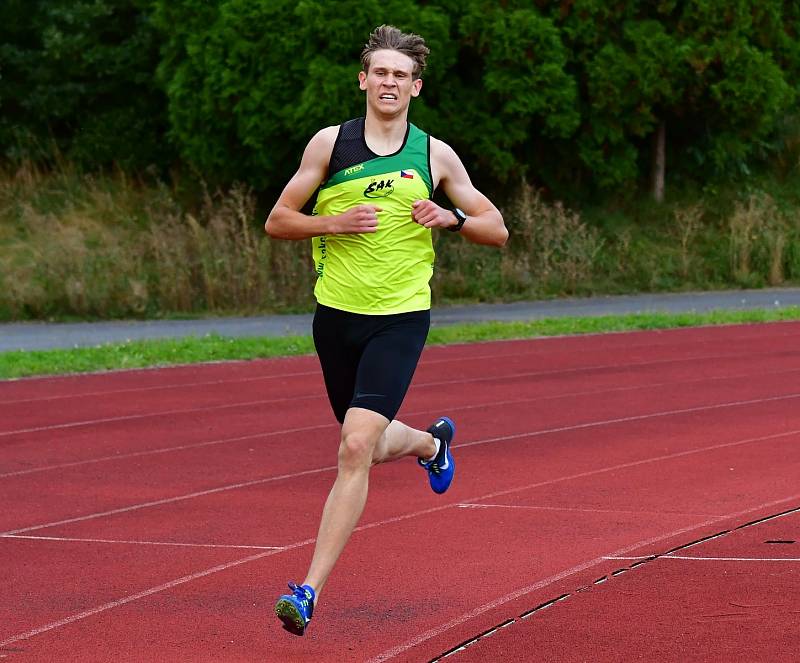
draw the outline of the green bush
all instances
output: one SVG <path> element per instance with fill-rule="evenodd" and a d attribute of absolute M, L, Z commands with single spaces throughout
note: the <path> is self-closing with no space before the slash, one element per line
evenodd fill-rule
<path fill-rule="evenodd" d="M 216 184 L 245 183 L 272 196 L 292 174 L 306 141 L 320 128 L 363 113 L 364 100 L 356 85 L 360 49 L 377 23 L 387 22 L 424 35 L 432 50 L 421 97 L 412 104 L 411 120 L 454 146 L 483 187 L 498 190 L 524 177 L 571 202 L 635 192 L 649 177 L 654 159 L 654 138 L 662 128 L 666 136 L 667 173 L 670 183 L 748 178 L 758 164 L 789 158 L 796 150 L 795 106 L 800 85 L 800 6 L 780 0 L 706 0 L 608 3 L 604 0 L 576 0 L 567 3 L 493 2 L 486 0 L 117 0 L 6 0 L 0 7 L 0 147 L 6 158 L 18 160 L 64 154 L 67 160 L 93 170 L 113 163 L 134 171 L 155 163 L 164 174 L 173 164 Z"/>
<path fill-rule="evenodd" d="M 154 74 L 159 58 L 159 37 L 151 25 L 142 0 L 8 0 L 0 5 L 0 62 L 3 66 L 0 81 L 0 145 L 6 158 L 19 162 L 26 159 L 51 159 L 61 153 L 70 161 L 92 169 L 116 164 L 131 169 L 141 169 L 153 164 L 165 166 L 173 156 L 164 139 L 166 128 L 165 99 L 155 82 Z"/>

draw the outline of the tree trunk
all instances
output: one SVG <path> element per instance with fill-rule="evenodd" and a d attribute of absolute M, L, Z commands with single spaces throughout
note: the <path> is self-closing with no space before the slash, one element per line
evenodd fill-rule
<path fill-rule="evenodd" d="M 652 185 L 652 192 L 654 200 L 659 203 L 663 202 L 665 185 L 665 123 L 662 121 L 659 125 L 653 137 Z"/>

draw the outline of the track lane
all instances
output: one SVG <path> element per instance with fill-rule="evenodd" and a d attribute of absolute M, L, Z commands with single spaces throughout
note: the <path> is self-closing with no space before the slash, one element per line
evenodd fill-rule
<path fill-rule="evenodd" d="M 101 396 L 137 396 L 135 401 L 147 404 L 149 397 L 162 401 L 170 397 L 165 393 L 175 389 L 184 394 L 199 394 L 208 399 L 217 391 L 226 397 L 233 393 L 246 398 L 255 391 L 268 394 L 281 390 L 281 383 L 299 381 L 318 374 L 318 365 L 312 356 L 291 359 L 200 365 L 196 366 L 100 374 L 62 378 L 36 378 L 24 381 L 0 381 L 0 422 L 5 408 L 11 407 L 15 421 L 31 407 L 40 417 L 60 408 L 74 409 L 80 400 L 89 399 L 89 406 L 96 407 Z M 683 344 L 653 342 L 664 332 L 640 332 L 638 337 L 630 333 L 603 336 L 595 345 L 602 345 L 607 338 L 614 338 L 613 348 L 575 348 L 573 338 L 537 339 L 537 346 L 526 340 L 477 345 L 484 353 L 470 353 L 469 346 L 454 346 L 466 349 L 456 356 L 445 346 L 426 349 L 417 377 L 422 382 L 430 381 L 442 374 L 443 364 L 456 364 L 456 371 L 473 371 L 473 375 L 480 377 L 486 374 L 484 363 L 495 369 L 517 364 L 534 365 L 545 371 L 552 366 L 563 372 L 573 365 L 582 368 L 595 362 L 588 355 L 596 355 L 607 363 L 610 356 L 625 365 L 644 362 L 657 350 L 670 361 L 684 361 L 705 356 L 712 358 L 719 354 L 719 345 L 723 344 L 730 357 L 740 356 L 743 351 L 775 354 L 800 352 L 796 336 L 784 332 L 765 338 L 762 346 L 754 348 L 750 327 L 707 328 L 719 336 L 718 340 L 688 347 Z M 112 399 L 118 409 L 130 406 L 126 398 Z M 79 386 L 90 381 L 96 387 L 94 391 L 87 391 Z M 548 340 L 547 350 L 530 350 Z M 44 402 L 65 399 L 66 404 Z M 689 330 L 676 330 L 670 338 L 680 337 L 677 332 Z M 651 337 L 647 344 L 638 339 L 643 337 Z M 225 366 L 230 366 L 228 373 L 222 372 Z"/>
<path fill-rule="evenodd" d="M 518 504 L 517 493 L 524 494 L 524 485 L 530 484 L 531 476 L 541 476 L 544 480 L 565 477 L 564 470 L 586 467 L 586 472 L 592 472 L 592 462 L 594 462 L 594 470 L 602 469 L 597 467 L 597 454 L 599 450 L 611 456 L 618 455 L 621 460 L 627 459 L 628 463 L 636 463 L 637 454 L 642 463 L 614 470 L 605 470 L 606 479 L 599 479 L 599 472 L 585 476 L 577 476 L 582 472 L 573 472 L 573 479 L 563 478 L 550 484 L 550 486 L 585 483 L 590 475 L 597 477 L 598 489 L 591 494 L 590 504 L 586 505 L 574 502 L 579 505 L 571 508 L 583 509 L 577 515 L 577 520 L 572 519 L 576 512 L 569 512 L 570 523 L 597 522 L 595 526 L 599 533 L 604 517 L 607 524 L 609 518 L 622 518 L 622 523 L 627 522 L 626 517 L 637 519 L 636 509 L 620 509 L 620 505 L 609 501 L 607 493 L 610 477 L 625 476 L 627 472 L 642 471 L 644 475 L 637 479 L 639 486 L 660 478 L 658 473 L 652 474 L 651 470 L 663 465 L 663 461 L 648 463 L 644 457 L 647 453 L 651 453 L 655 450 L 667 452 L 680 448 L 696 457 L 708 454 L 712 456 L 718 454 L 734 454 L 738 457 L 742 448 L 748 447 L 757 448 L 760 453 L 745 454 L 747 467 L 755 471 L 760 469 L 757 461 L 767 448 L 763 443 L 750 442 L 728 447 L 724 452 L 720 449 L 714 451 L 698 452 L 697 446 L 708 442 L 710 438 L 716 438 L 719 444 L 727 444 L 719 441 L 726 436 L 726 431 L 735 430 L 737 434 L 752 433 L 763 433 L 767 430 L 776 435 L 789 432 L 798 423 L 793 409 L 785 407 L 789 399 L 783 398 L 783 400 L 773 400 L 757 404 L 753 403 L 730 406 L 727 410 L 739 412 L 739 416 L 727 417 L 725 424 L 728 428 L 720 426 L 720 411 L 723 409 L 718 402 L 716 410 L 703 411 L 686 408 L 688 411 L 670 416 L 651 417 L 647 419 L 636 419 L 636 415 L 625 417 L 618 417 L 619 421 L 607 420 L 606 424 L 600 425 L 590 419 L 583 419 L 580 423 L 570 426 L 565 426 L 563 431 L 553 431 L 531 436 L 513 437 L 514 433 L 510 433 L 505 439 L 486 442 L 484 437 L 497 429 L 497 420 L 499 409 L 495 410 L 475 404 L 475 408 L 464 413 L 466 428 L 474 437 L 463 441 L 463 449 L 459 452 L 460 472 L 464 470 L 463 476 L 471 475 L 474 477 L 467 481 L 468 485 L 461 487 L 467 489 L 489 488 L 485 494 L 491 496 L 493 500 L 497 500 L 498 490 L 491 490 L 496 484 L 497 477 L 503 477 L 504 481 L 520 489 L 503 497 L 511 504 Z M 202 648 L 195 660 L 202 660 L 202 656 L 207 656 L 207 660 L 218 660 L 221 656 L 227 660 L 245 660 L 255 652 L 271 652 L 280 650 L 273 648 L 263 649 L 261 640 L 253 640 L 253 634 L 257 632 L 247 628 L 263 621 L 263 600 L 259 599 L 253 601 L 252 610 L 241 604 L 259 593 L 265 579 L 258 580 L 259 574 L 255 569 L 266 575 L 270 602 L 275 591 L 273 586 L 275 576 L 291 577 L 298 565 L 304 565 L 303 556 L 309 554 L 307 543 L 302 549 L 298 549 L 299 560 L 285 553 L 273 554 L 243 565 L 232 567 L 228 570 L 221 570 L 217 573 L 200 577 L 189 582 L 171 587 L 156 594 L 150 594 L 132 602 L 121 604 L 103 613 L 96 613 L 81 620 L 67 624 L 54 630 L 63 633 L 77 633 L 83 647 L 82 654 L 103 652 L 108 656 L 108 650 L 102 650 L 102 641 L 92 637 L 92 631 L 88 632 L 84 629 L 97 626 L 104 627 L 109 619 L 113 619 L 116 625 L 112 624 L 108 633 L 118 632 L 121 643 L 129 643 L 121 645 L 120 660 L 135 660 L 134 648 L 132 644 L 135 640 L 134 633 L 143 631 L 157 633 L 158 650 L 153 650 L 158 654 L 167 655 L 171 652 L 176 655 L 181 651 L 187 651 L 181 647 L 191 646 L 189 640 L 181 635 L 187 627 L 188 623 L 202 623 L 203 627 L 200 631 L 200 640 L 208 645 Z M 291 491 L 273 492 L 268 491 L 256 496 L 255 487 L 239 491 L 231 491 L 227 495 L 240 497 L 243 493 L 252 491 L 251 500 L 246 504 L 237 504 L 235 499 L 233 502 L 223 501 L 221 493 L 208 497 L 207 505 L 193 516 L 191 509 L 181 512 L 166 513 L 173 507 L 166 505 L 150 511 L 154 515 L 157 511 L 163 519 L 138 518 L 145 515 L 145 511 L 141 510 L 136 513 L 136 518 L 129 520 L 130 514 L 120 514 L 119 518 L 110 519 L 100 518 L 92 521 L 74 525 L 75 529 L 85 528 L 84 533 L 88 533 L 99 525 L 106 526 L 114 520 L 114 534 L 136 533 L 137 526 L 140 534 L 146 533 L 148 525 L 153 526 L 156 522 L 161 522 L 159 533 L 179 539 L 190 533 L 196 534 L 201 532 L 213 539 L 225 538 L 229 540 L 240 530 L 251 532 L 257 529 L 259 516 L 275 523 L 275 514 L 288 514 L 292 508 L 291 499 L 280 503 L 279 494 L 291 497 Z M 343 617 L 351 621 L 339 625 L 340 635 L 348 633 L 347 628 L 355 629 L 359 638 L 365 635 L 363 631 L 364 619 L 368 619 L 376 614 L 381 615 L 394 628 L 400 628 L 397 623 L 406 624 L 404 628 L 413 629 L 418 635 L 420 622 L 430 621 L 435 613 L 427 617 L 424 609 L 414 602 L 392 599 L 384 612 L 374 612 L 375 604 L 353 603 L 353 584 L 360 582 L 360 564 L 348 564 L 344 565 L 341 572 L 343 596 L 341 602 L 334 601 L 333 588 L 333 581 L 326 600 L 341 606 L 340 612 L 344 613 Z M 361 559 L 363 564 L 370 564 L 387 573 L 397 570 L 397 560 L 389 558 L 375 561 L 374 551 L 378 545 L 382 549 L 386 548 L 386 538 L 395 540 L 395 532 L 407 531 L 416 532 L 420 530 L 428 531 L 432 528 L 426 524 L 430 521 L 437 522 L 439 511 L 428 515 L 422 514 L 413 518 L 363 530 L 356 538 L 364 543 L 354 546 L 356 560 Z M 381 473 L 382 482 L 374 486 L 374 492 L 381 496 L 371 500 L 364 518 L 376 518 L 390 513 L 387 508 L 392 509 L 398 504 L 409 506 L 409 487 L 411 479 L 410 470 L 418 468 L 405 467 L 401 463 L 376 470 Z M 560 403 L 555 398 L 538 404 L 533 413 L 531 404 L 519 403 L 509 411 L 504 407 L 500 416 L 501 420 L 519 418 L 525 416 L 530 417 L 534 414 L 538 419 L 556 421 L 560 418 L 574 418 L 575 413 L 590 415 L 595 412 L 594 407 L 602 412 L 603 403 L 590 403 L 585 399 L 573 397 L 574 403 L 570 404 L 567 398 L 561 399 L 565 402 Z M 503 530 L 503 541 L 508 541 L 512 531 L 519 532 L 519 527 L 514 528 L 513 523 L 518 517 L 517 524 L 524 522 L 537 523 L 528 528 L 536 530 L 538 526 L 551 522 L 547 516 L 553 514 L 553 509 L 559 502 L 555 499 L 555 503 L 541 504 L 537 501 L 535 505 L 549 507 L 538 509 L 514 509 L 514 516 L 504 516 L 504 522 L 510 523 L 508 530 Z M 783 463 L 774 469 L 778 472 L 786 472 L 788 477 L 782 484 L 760 486 L 755 492 L 759 494 L 763 490 L 765 494 L 772 494 L 786 489 L 791 483 L 791 472 L 797 477 L 797 467 L 792 462 L 786 462 L 787 456 L 792 459 L 791 453 L 794 445 L 786 440 L 770 440 L 766 444 L 776 444 L 775 449 L 780 449 L 780 454 L 774 453 L 768 455 L 773 456 L 780 455 Z M 485 522 L 486 518 L 474 513 L 468 517 L 461 514 L 462 511 L 470 511 L 470 509 L 461 509 L 453 506 L 449 509 L 459 514 L 454 517 L 454 523 L 465 530 L 471 538 L 463 545 L 455 547 L 451 556 L 461 559 L 461 554 L 465 545 L 474 543 L 475 533 L 481 531 L 480 526 L 471 523 Z M 397 585 L 393 593 L 399 596 L 429 596 L 430 583 L 416 577 L 412 578 L 402 575 L 392 579 Z M 598 534 L 594 534 L 593 543 L 581 543 L 576 550 L 569 553 L 563 553 L 558 543 L 544 537 L 536 543 L 544 550 L 552 550 L 560 556 L 568 555 L 559 566 L 559 559 L 547 563 L 553 563 L 561 569 L 562 574 L 565 570 L 564 564 L 572 552 L 583 554 L 583 563 L 586 564 L 586 555 L 591 553 L 591 546 L 598 542 L 603 543 Z M 691 522 L 696 523 L 703 517 L 692 514 L 700 509 L 688 510 L 695 505 L 696 495 L 685 503 L 673 504 L 671 509 L 663 511 L 664 522 L 680 522 L 694 518 Z M 637 390 L 633 390 L 635 395 L 624 403 L 630 409 L 640 407 L 649 400 L 651 404 L 654 399 L 660 404 L 671 403 L 673 397 L 669 391 L 659 392 L 653 389 L 651 394 L 636 394 Z M 735 492 L 731 490 L 733 477 L 725 473 L 722 466 L 712 465 L 706 467 L 707 472 L 719 472 L 719 483 L 711 482 L 710 489 L 734 495 L 732 505 L 736 499 Z M 260 497 L 267 505 L 273 499 L 274 510 L 265 509 L 253 515 L 252 520 L 243 519 L 238 522 L 233 521 L 231 516 L 224 518 L 217 518 L 215 527 L 211 527 L 214 519 L 202 514 L 215 514 L 246 513 L 249 517 Z M 461 627 L 468 633 L 479 627 L 482 620 L 493 616 L 491 609 L 475 618 L 467 620 L 447 634 L 445 640 L 449 642 L 455 636 L 459 635 Z M 31 639 L 25 646 L 34 648 L 26 651 L 35 658 L 37 655 L 36 642 L 48 643 L 54 647 L 52 651 L 62 651 L 68 654 L 70 650 L 44 633 Z M 416 656 L 429 645 L 433 647 L 432 651 L 442 643 L 438 635 L 419 644 L 419 648 L 407 649 L 396 658 L 401 661 L 406 654 Z M 654 519 L 653 510 L 640 513 L 639 520 L 632 525 L 637 532 L 643 527 L 658 527 L 658 519 Z M 309 519 L 305 514 L 298 514 L 297 518 L 288 523 L 286 529 L 288 533 L 302 534 L 302 528 Z M 497 570 L 490 566 L 487 577 L 485 567 L 474 567 L 482 569 L 484 573 L 477 573 L 470 576 L 478 583 L 481 591 L 485 591 L 484 581 L 489 581 Z M 309 484 L 314 495 L 322 496 L 326 491 L 325 486 L 330 484 L 331 473 L 326 485 L 321 476 Z M 174 613 L 169 613 L 166 619 L 167 624 L 160 630 L 152 630 L 152 625 L 159 621 L 163 621 L 162 611 L 166 605 L 176 606 Z M 228 648 L 219 637 L 220 629 L 225 629 L 235 635 L 236 646 Z M 314 623 L 314 632 L 322 636 L 328 634 L 327 628 L 336 628 L 336 616 L 327 627 L 323 621 Z M 419 563 L 415 567 L 426 562 L 425 552 L 430 550 L 428 544 L 418 545 L 415 542 L 413 552 L 420 552 Z M 763 397 L 767 394 L 766 385 L 751 384 L 745 381 L 748 387 L 753 386 L 752 395 Z M 621 405 L 623 400 L 618 394 L 617 400 L 610 396 L 606 397 L 605 404 L 613 409 Z M 290 640 L 286 646 L 291 648 L 286 650 L 290 657 L 295 655 L 298 650 L 297 640 Z M 131 614 L 136 615 L 134 622 L 122 624 L 124 619 L 117 621 L 117 617 L 122 614 Z M 675 394 L 675 402 L 691 403 L 690 394 Z M 724 395 L 743 394 L 737 386 L 723 388 Z M 341 656 L 338 660 L 345 660 L 353 650 L 349 648 L 337 650 Z M 508 454 L 520 463 L 520 467 L 509 470 Z M 415 541 L 415 534 L 398 536 L 397 541 Z M 230 614 L 240 615 L 235 627 L 231 630 Z M 784 380 L 779 380 L 776 386 L 773 375 L 773 387 L 792 382 L 787 374 Z M 225 615 L 217 611 L 214 607 L 223 605 L 231 609 Z M 432 496 L 420 493 L 418 504 L 422 504 L 425 498 L 432 500 Z M 181 506 L 199 505 L 201 501 L 187 500 Z M 462 593 L 456 597 L 459 606 L 463 607 L 465 598 Z M 49 542 L 55 545 L 86 545 L 66 542 Z M 182 532 L 174 527 L 175 522 L 186 524 Z M 756 499 L 757 495 L 740 496 L 743 501 Z M 784 363 L 790 364 L 792 357 L 790 353 L 783 357 Z M 616 514 L 600 513 L 602 509 L 621 512 Z M 215 627 L 210 630 L 204 629 L 205 625 L 214 623 Z M 316 640 L 316 647 L 321 645 L 330 641 Z M 422 394 L 429 402 L 434 394 Z M 118 477 L 108 476 L 110 483 L 117 481 Z M 544 494 L 549 494 L 549 490 L 540 487 L 532 490 L 544 490 Z M 553 589 L 558 581 L 554 581 L 546 587 Z M 668 486 L 670 496 L 677 487 Z M 312 637 L 300 644 L 312 644 Z M 368 647 L 374 647 L 374 641 L 370 638 Z M 511 385 L 515 392 L 519 390 L 519 385 Z M 561 409 L 560 416 L 550 410 Z M 194 608 L 194 613 L 186 607 L 187 603 Z M 243 584 L 238 581 L 247 576 L 247 581 Z M 239 461 L 235 458 L 228 458 L 235 464 Z M 0 548 L 8 542 L 0 540 Z M 230 573 L 235 573 L 235 580 L 231 580 Z M 686 460 L 683 456 L 680 461 L 675 459 L 679 464 Z M 524 513 L 524 517 L 516 515 L 518 511 Z M 103 544 L 107 547 L 123 544 Z M 276 646 L 283 646 L 284 642 L 280 640 Z M 238 652 L 242 654 L 242 659 L 236 658 Z M 310 518 L 311 525 L 315 524 L 314 518 Z M 43 542 L 31 542 L 37 546 Z M 569 580 L 574 581 L 576 577 L 570 576 Z M 459 493 L 453 492 L 453 497 L 457 497 Z M 419 660 L 419 658 L 408 658 L 407 660 Z M 91 655 L 83 660 L 92 660 Z M 370 631 L 370 635 L 381 635 Z M 640 518 L 647 513 L 647 519 Z M 656 502 L 655 507 L 663 506 Z M 527 484 L 518 483 L 527 480 Z M 664 534 L 663 525 L 660 534 Z M 105 660 L 100 657 L 93 660 Z M 759 483 L 753 478 L 752 483 Z M 206 523 L 206 530 L 201 526 Z M 362 593 L 355 598 L 363 597 Z M 468 595 L 467 602 L 472 600 Z M 647 465 L 652 466 L 645 471 Z M 707 526 L 701 524 L 700 529 Z M 349 554 L 350 546 L 345 554 Z M 558 576 L 557 572 L 550 576 Z M 358 655 L 364 651 L 362 647 Z M 222 581 L 223 575 L 227 582 Z M 525 600 L 533 597 L 528 595 Z M 548 531 L 543 526 L 542 531 Z M 416 558 L 412 556 L 411 563 Z M 380 651 L 374 656 L 380 656 Z M 730 436 L 726 441 L 731 442 Z M 527 546 L 534 545 L 526 542 Z M 652 375 L 645 380 L 652 379 Z M 703 472 L 699 472 L 702 479 Z M 462 611 L 461 615 L 468 614 Z M 152 612 L 147 611 L 148 606 Z M 356 658 L 351 660 L 364 660 Z M 708 393 L 704 390 L 704 396 Z M 129 529 L 135 524 L 135 528 Z M 62 527 L 66 530 L 70 527 Z M 210 606 L 207 610 L 204 606 Z M 157 616 L 161 616 L 154 622 Z M 357 644 L 361 641 L 356 639 Z M 422 523 L 421 528 L 418 522 Z M 686 510 L 681 509 L 686 506 Z M 286 562 L 287 557 L 290 561 Z"/>
<path fill-rule="evenodd" d="M 796 511 L 787 517 L 750 526 L 693 546 L 679 554 L 664 555 L 602 585 L 592 585 L 526 620 L 519 620 L 446 659 L 455 663 L 466 663 L 493 660 L 524 661 L 525 657 L 517 644 L 536 639 L 538 655 L 547 660 L 576 661 L 617 661 L 621 650 L 629 653 L 628 659 L 668 661 L 713 660 L 794 661 L 800 642 L 794 623 L 799 613 L 793 599 L 800 587 L 800 563 L 786 560 L 787 546 L 767 545 L 764 540 L 789 540 L 798 530 L 800 517 Z M 581 624 L 580 638 L 567 633 L 576 624 Z M 648 624 L 647 637 L 641 637 L 641 623 Z"/>
<path fill-rule="evenodd" d="M 76 420 L 18 433 L 7 431 L 0 436 L 0 447 L 5 450 L 4 459 L 0 465 L 0 475 L 36 466 L 34 461 L 45 459 L 45 465 L 77 461 L 75 454 L 85 451 L 96 454 L 102 448 L 102 439 L 110 440 L 116 453 L 134 453 L 156 438 L 149 431 L 163 429 L 168 435 L 179 437 L 176 446 L 189 443 L 193 435 L 202 439 L 220 419 L 227 416 L 227 424 L 236 428 L 229 437 L 251 433 L 241 427 L 241 415 L 248 417 L 256 410 L 264 419 L 255 430 L 269 430 L 273 425 L 269 417 L 276 409 L 288 417 L 318 408 L 324 413 L 328 411 L 322 387 L 314 390 L 315 378 L 306 378 L 304 390 L 310 395 L 295 398 L 253 401 L 250 393 L 240 395 L 244 402 L 231 402 L 218 406 L 196 406 L 191 391 L 183 395 L 184 401 L 171 403 L 183 408 L 171 410 L 145 409 L 141 414 L 107 418 L 95 414 L 93 419 Z M 662 384 L 671 380 L 697 384 L 698 370 L 707 379 L 729 377 L 740 380 L 746 377 L 741 360 L 723 361 L 715 358 L 708 367 L 696 361 L 665 365 L 661 362 L 633 365 L 610 365 L 598 368 L 584 369 L 581 392 L 590 394 L 592 389 L 620 390 L 645 382 Z M 515 390 L 529 397 L 556 395 L 574 387 L 576 376 L 567 371 L 533 371 L 521 372 L 517 370 L 509 375 L 480 380 L 481 392 L 487 401 L 507 399 L 509 383 L 513 383 Z M 426 383 L 419 376 L 410 392 L 404 412 L 419 407 L 447 386 L 458 385 L 464 390 L 472 386 L 468 378 L 457 377 L 444 383 Z M 749 369 L 785 380 L 792 366 L 783 355 L 759 360 L 758 365 Z M 160 417 L 182 422 L 181 430 L 162 425 Z M 102 427 L 105 435 L 100 438 L 87 429 Z M 106 407 L 119 407 L 118 398 L 110 398 Z M 289 427 L 302 425 L 302 419 L 289 419 Z M 137 426 L 147 427 L 148 435 L 138 435 Z M 285 406 L 302 403 L 302 411 Z M 128 444 L 123 440 L 126 432 L 130 433 Z M 286 428 L 286 422 L 281 421 L 278 428 Z M 75 443 L 65 444 L 66 436 Z"/>
<path fill-rule="evenodd" d="M 139 392 L 135 400 L 111 391 L 104 399 L 102 394 L 64 399 L 56 403 L 26 402 L 11 402 L 0 404 L 0 439 L 35 432 L 74 428 L 118 421 L 134 421 L 151 417 L 243 406 L 273 406 L 311 399 L 324 399 L 324 386 L 318 373 L 301 374 L 273 381 L 266 388 L 234 390 L 229 384 L 195 385 L 175 389 Z M 571 373 L 580 372 L 588 378 L 601 377 L 614 378 L 632 371 L 690 371 L 706 365 L 710 370 L 726 363 L 735 366 L 743 363 L 739 354 L 715 353 L 675 359 L 645 359 L 635 360 L 630 357 L 599 357 L 593 362 L 572 367 L 524 364 L 518 361 L 514 365 L 498 370 L 494 363 L 462 366 L 454 375 L 431 375 L 430 365 L 422 363 L 414 384 L 415 390 L 438 388 L 454 384 L 496 384 L 511 381 L 527 383 L 539 379 L 575 379 Z M 764 370 L 778 370 L 796 353 L 789 351 L 776 351 L 759 356 Z M 747 363 L 752 366 L 752 356 Z"/>
<path fill-rule="evenodd" d="M 330 449 L 319 443 L 307 444 L 307 435 L 272 436 L 265 445 L 246 440 L 173 454 L 167 464 L 161 456 L 140 457 L 102 466 L 81 466 L 63 469 L 59 486 L 53 489 L 49 476 L 33 474 L 8 477 L 0 483 L 0 498 L 19 507 L 0 516 L 0 531 L 20 528 L 26 519 L 35 520 L 43 508 L 43 513 L 61 513 L 65 518 L 86 510 L 90 504 L 99 512 L 127 507 L 132 502 L 155 502 L 176 495 L 212 490 L 254 482 L 263 483 L 273 478 L 320 467 L 330 467 Z M 507 404 L 502 408 L 503 420 L 501 424 L 486 425 L 492 419 L 480 410 L 464 413 L 464 423 L 479 439 L 460 442 L 462 446 L 524 444 L 527 439 L 554 434 L 558 435 L 631 422 L 673 418 L 688 414 L 702 422 L 701 416 L 715 418 L 721 410 L 729 417 L 749 420 L 764 420 L 775 409 L 800 400 L 800 393 L 752 399 L 748 401 L 728 401 L 672 410 L 651 411 L 653 398 L 644 390 L 621 400 L 605 394 L 578 408 L 567 401 L 560 409 L 538 412 L 529 403 Z M 552 418 L 541 422 L 544 428 L 537 431 L 521 430 L 519 424 L 533 415 L 543 419 L 548 413 Z M 58 501 L 57 507 L 31 499 L 47 488 Z M 285 443 L 304 448 L 299 464 L 297 455 L 275 453 Z M 775 390 L 771 380 L 769 385 L 747 385 L 752 396 L 761 388 Z M 599 414 L 613 415 L 615 409 L 626 416 L 608 419 L 591 419 Z M 669 399 L 684 398 L 680 390 L 671 390 Z M 800 415 L 786 420 L 800 428 Z M 669 400 L 664 393 L 659 393 L 661 403 Z M 742 395 L 739 390 L 725 396 Z M 565 419 L 574 423 L 564 426 Z M 767 413 L 759 417 L 759 409 Z M 181 472 L 176 474 L 176 462 Z"/>
<path fill-rule="evenodd" d="M 540 519 L 529 520 L 528 528 L 546 531 L 538 545 L 554 554 L 531 558 L 529 554 L 515 558 L 487 556 L 486 541 L 473 535 L 482 522 L 458 515 L 447 522 L 458 534 L 449 536 L 441 555 L 460 554 L 461 564 L 441 567 L 436 578 L 395 576 L 396 559 L 374 558 L 375 545 L 386 537 L 410 540 L 433 524 L 407 520 L 371 531 L 365 528 L 354 537 L 345 572 L 326 592 L 335 612 L 316 624 L 312 635 L 300 641 L 286 638 L 278 629 L 263 631 L 264 607 L 261 597 L 265 570 L 268 578 L 281 575 L 290 577 L 291 569 L 310 552 L 292 557 L 270 553 L 251 557 L 252 563 L 237 569 L 233 577 L 228 566 L 212 574 L 198 572 L 190 583 L 145 591 L 136 601 L 115 602 L 78 620 L 65 619 L 24 642 L 24 651 L 35 659 L 65 650 L 64 643 L 80 639 L 82 660 L 103 660 L 110 641 L 119 660 L 134 660 L 141 646 L 134 634 L 142 631 L 158 633 L 157 656 L 167 656 L 177 642 L 210 660 L 226 657 L 227 637 L 219 639 L 219 625 L 243 649 L 242 656 L 275 657 L 280 660 L 302 660 L 323 648 L 328 660 L 389 660 L 413 661 L 461 638 L 521 602 L 527 606 L 552 592 L 560 581 L 578 582 L 580 574 L 606 572 L 615 567 L 600 556 L 564 570 L 562 563 L 619 538 L 634 536 L 658 525 L 630 514 L 631 520 L 609 535 L 607 525 L 599 514 L 584 514 L 573 521 L 576 534 L 568 540 L 550 538 Z M 501 522 L 492 532 L 492 551 L 511 550 L 525 521 Z M 353 591 L 359 575 L 349 578 L 346 570 L 367 567 L 381 582 L 381 592 L 376 596 Z M 720 520 L 697 521 L 647 538 L 657 541 L 679 534 L 694 535 Z M 508 577 L 532 579 L 530 573 L 545 574 L 553 567 L 558 571 L 501 597 L 491 591 L 510 589 Z M 430 553 L 417 546 L 404 551 L 411 569 L 430 563 Z M 422 621 L 441 623 L 445 617 L 453 617 L 433 632 L 420 632 L 416 624 Z M 384 650 L 386 638 L 404 643 L 390 650 Z M 468 561 L 482 559 L 480 566 L 472 567 Z M 180 633 L 193 633 L 193 644 Z M 386 595 L 402 597 L 385 602 Z M 476 609 L 475 601 L 489 599 Z M 469 579 L 478 580 L 480 585 L 468 584 Z M 365 621 L 378 627 L 365 629 Z M 471 590 L 464 596 L 465 581 Z M 662 529 L 670 519 L 661 519 Z"/>

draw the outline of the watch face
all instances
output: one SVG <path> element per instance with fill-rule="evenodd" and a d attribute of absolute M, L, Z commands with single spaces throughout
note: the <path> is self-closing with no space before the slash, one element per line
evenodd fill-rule
<path fill-rule="evenodd" d="M 466 214 L 462 210 L 458 208 L 452 208 L 452 212 L 456 218 L 457 222 L 455 225 L 447 227 L 451 232 L 455 232 L 460 231 L 464 224 L 467 218 Z"/>

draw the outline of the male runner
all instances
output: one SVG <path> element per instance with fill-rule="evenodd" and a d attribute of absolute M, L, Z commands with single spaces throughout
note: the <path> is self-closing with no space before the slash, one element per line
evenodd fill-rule
<path fill-rule="evenodd" d="M 313 322 L 313 334 L 331 406 L 342 427 L 338 457 L 338 474 L 324 507 L 311 565 L 302 585 L 289 584 L 292 593 L 280 597 L 274 609 L 288 631 L 303 636 L 326 580 L 364 510 L 371 465 L 415 455 L 436 494 L 448 490 L 455 468 L 451 447 L 456 425 L 447 417 L 438 418 L 426 431 L 416 430 L 394 419 L 409 386 L 426 339 L 430 322 L 430 286 L 434 257 L 431 230 L 437 228 L 461 233 L 466 239 L 479 244 L 503 246 L 509 236 L 500 213 L 490 201 L 473 186 L 457 154 L 446 144 L 429 136 L 407 121 L 410 99 L 419 95 L 428 48 L 421 37 L 383 24 L 372 33 L 362 53 L 359 86 L 366 94 L 366 116 L 320 130 L 308 143 L 299 166 L 270 213 L 265 226 L 270 237 L 297 240 L 313 238 L 313 252 L 318 279 L 314 292 L 318 303 Z M 430 199 L 439 185 L 457 208 L 445 210 Z M 299 212 L 319 187 L 316 205 L 311 216 Z"/>

